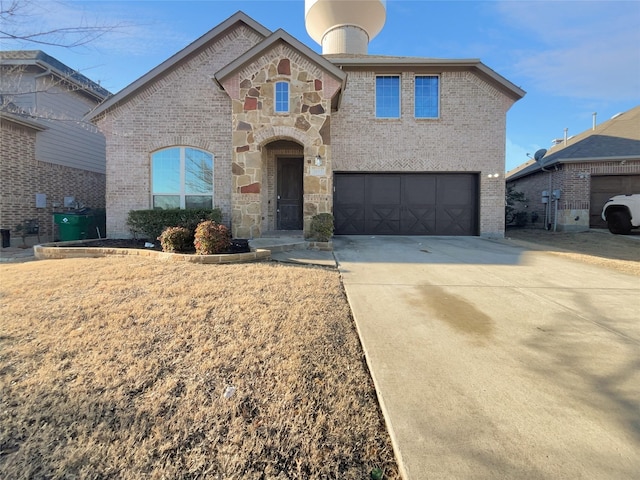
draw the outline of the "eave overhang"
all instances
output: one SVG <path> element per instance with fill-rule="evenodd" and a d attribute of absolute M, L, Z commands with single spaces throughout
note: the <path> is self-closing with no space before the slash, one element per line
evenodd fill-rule
<path fill-rule="evenodd" d="M 405 57 L 389 57 L 364 55 L 351 57 L 343 57 L 336 55 L 327 57 L 332 64 L 351 70 L 368 70 L 375 69 L 382 72 L 387 71 L 411 70 L 416 72 L 433 73 L 444 71 L 473 71 L 516 101 L 527 95 L 525 91 L 482 63 L 479 59 L 448 59 Z"/>

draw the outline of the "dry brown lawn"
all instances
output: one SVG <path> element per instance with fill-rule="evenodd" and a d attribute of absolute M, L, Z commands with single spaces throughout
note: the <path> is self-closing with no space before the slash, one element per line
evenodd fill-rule
<path fill-rule="evenodd" d="M 382 468 L 389 479 L 398 478 L 396 462 L 337 271 L 275 264 L 215 265 L 164 263 L 149 259 L 113 257 L 96 259 L 70 259 L 0 265 L 0 478 L 227 479 L 368 478 L 373 468 Z"/>
<path fill-rule="evenodd" d="M 584 262 L 616 270 L 633 275 L 640 276 L 640 231 L 634 230 L 631 235 L 613 235 L 606 231 L 594 230 L 576 233 L 555 232 L 538 229 L 515 229 L 506 231 L 506 237 L 527 247 Z"/>

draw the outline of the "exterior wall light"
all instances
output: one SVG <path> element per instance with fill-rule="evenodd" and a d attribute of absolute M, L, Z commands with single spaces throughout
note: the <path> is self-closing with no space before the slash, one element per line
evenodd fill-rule
<path fill-rule="evenodd" d="M 317 166 L 321 166 L 322 164 L 322 159 L 320 155 L 316 155 L 315 160 L 315 165 Z"/>

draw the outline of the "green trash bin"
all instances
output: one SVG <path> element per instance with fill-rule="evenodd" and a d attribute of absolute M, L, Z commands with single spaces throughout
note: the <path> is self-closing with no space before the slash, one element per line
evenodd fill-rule
<path fill-rule="evenodd" d="M 54 213 L 54 220 L 59 228 L 60 240 L 65 241 L 82 240 L 87 238 L 90 221 L 90 216 L 88 215 L 73 213 Z"/>

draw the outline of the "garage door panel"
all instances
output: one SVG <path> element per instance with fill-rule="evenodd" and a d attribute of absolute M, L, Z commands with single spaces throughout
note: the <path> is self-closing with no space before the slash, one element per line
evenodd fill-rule
<path fill-rule="evenodd" d="M 397 175 L 379 175 L 374 176 L 370 175 L 367 177 L 366 188 L 367 203 L 377 205 L 382 205 L 399 206 L 401 203 L 401 177 Z"/>
<path fill-rule="evenodd" d="M 334 214 L 335 228 L 336 232 L 340 231 L 346 234 L 358 234 L 364 230 L 365 226 L 365 213 L 364 209 L 365 201 L 365 175 L 361 174 L 357 175 L 337 176 L 334 178 L 336 195 L 334 203 Z"/>
<path fill-rule="evenodd" d="M 402 202 L 407 205 L 431 205 L 435 206 L 436 202 L 436 179 L 433 175 L 417 174 L 412 175 L 408 175 L 403 178 L 404 184 Z"/>
<path fill-rule="evenodd" d="M 435 206 L 420 207 L 416 206 L 408 206 L 404 208 L 401 214 L 401 231 L 406 232 L 407 235 L 436 235 L 436 211 Z"/>
<path fill-rule="evenodd" d="M 473 229 L 474 218 L 470 209 L 454 205 L 443 205 L 438 207 L 436 229 L 439 235 L 468 235 L 468 232 Z"/>
<path fill-rule="evenodd" d="M 444 175 L 438 178 L 437 193 L 437 203 L 451 205 L 469 205 L 474 203 L 476 198 L 476 192 L 474 186 L 474 177 L 467 175 Z"/>
<path fill-rule="evenodd" d="M 366 233 L 382 235 L 385 234 L 390 235 L 395 234 L 399 234 L 400 230 L 400 207 L 382 207 L 372 206 L 365 209 L 365 216 L 366 220 L 365 229 Z"/>
<path fill-rule="evenodd" d="M 364 207 L 361 205 L 355 205 L 353 206 L 343 206 L 339 209 L 335 209 L 334 221 L 335 223 L 335 231 L 344 234 L 360 234 L 365 228 L 365 222 Z"/>
<path fill-rule="evenodd" d="M 334 198 L 335 234 L 413 235 L 476 235 L 478 227 L 478 174 L 394 173 L 376 173 L 360 174 L 336 173 L 334 183 L 336 188 Z"/>

